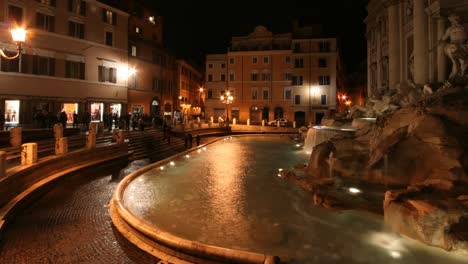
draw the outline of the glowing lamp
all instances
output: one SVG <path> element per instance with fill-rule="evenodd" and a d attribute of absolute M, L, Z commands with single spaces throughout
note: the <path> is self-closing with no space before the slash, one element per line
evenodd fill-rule
<path fill-rule="evenodd" d="M 14 42 L 25 42 L 26 36 L 26 30 L 22 28 L 14 28 L 16 29 L 12 29 L 11 32 L 12 38 Z"/>

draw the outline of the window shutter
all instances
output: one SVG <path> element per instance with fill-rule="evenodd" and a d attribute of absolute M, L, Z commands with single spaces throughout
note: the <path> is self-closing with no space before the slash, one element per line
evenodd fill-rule
<path fill-rule="evenodd" d="M 85 79 L 85 63 L 80 63 L 80 67 L 79 78 L 83 80 Z"/>
<path fill-rule="evenodd" d="M 55 58 L 49 58 L 49 76 L 55 76 Z"/>
<path fill-rule="evenodd" d="M 55 18 L 54 16 L 50 16 L 49 19 L 49 31 L 51 32 L 55 32 Z"/>
<path fill-rule="evenodd" d="M 50 3 L 50 5 L 55 7 L 56 5 L 56 0 L 51 0 Z"/>
<path fill-rule="evenodd" d="M 80 14 L 84 16 L 86 16 L 86 3 L 85 1 L 81 1 L 80 4 Z"/>
<path fill-rule="evenodd" d="M 105 82 L 105 75 L 104 70 L 105 70 L 103 66 L 98 66 L 98 78 L 99 82 Z"/>
<path fill-rule="evenodd" d="M 110 82 L 115 83 L 117 82 L 116 77 L 117 73 L 117 69 L 115 68 L 110 68 Z"/>
<path fill-rule="evenodd" d="M 80 38 L 83 39 L 84 39 L 84 33 L 85 27 L 84 29 L 84 24 L 79 24 L 80 32 Z"/>
<path fill-rule="evenodd" d="M 73 22 L 69 21 L 69 36 L 74 36 L 74 26 Z"/>
<path fill-rule="evenodd" d="M 113 13 L 112 18 L 112 24 L 115 25 L 116 25 L 117 17 L 117 13 L 113 12 L 112 15 Z"/>
<path fill-rule="evenodd" d="M 74 0 L 68 0 L 68 10 L 69 12 L 73 12 L 73 6 Z"/>
<path fill-rule="evenodd" d="M 65 61 L 65 76 L 66 78 L 70 78 L 71 76 L 71 71 L 70 66 L 71 68 L 70 61 Z"/>
<path fill-rule="evenodd" d="M 36 27 L 38 28 L 42 28 L 42 14 L 40 13 L 36 13 Z"/>
<path fill-rule="evenodd" d="M 34 74 L 38 74 L 39 70 L 38 71 L 39 64 L 38 62 L 39 58 L 36 54 L 34 57 L 33 55 L 33 66 L 32 73 Z"/>
<path fill-rule="evenodd" d="M 107 22 L 106 16 L 106 12 L 107 10 L 103 8 L 102 11 L 102 20 L 103 22 Z"/>

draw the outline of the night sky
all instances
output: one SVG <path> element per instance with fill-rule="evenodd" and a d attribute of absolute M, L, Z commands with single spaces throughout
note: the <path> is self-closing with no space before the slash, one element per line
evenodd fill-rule
<path fill-rule="evenodd" d="M 365 61 L 366 52 L 365 31 L 366 4 L 368 0 L 328 0 L 324 1 L 300 0 L 275 0 L 265 1 L 261 0 L 213 1 L 196 1 L 182 0 L 176 1 L 166 0 L 160 1 L 146 0 L 149 5 L 153 6 L 156 12 L 164 17 L 164 45 L 178 57 L 193 60 L 200 64 L 204 62 L 205 55 L 212 53 L 225 53 L 229 44 L 232 36 L 242 36 L 251 33 L 256 25 L 263 25 L 275 33 L 290 33 L 292 21 L 298 18 L 301 25 L 322 24 L 323 32 L 325 37 L 334 36 L 338 38 L 346 73 L 350 73 L 358 70 L 359 64 Z"/>

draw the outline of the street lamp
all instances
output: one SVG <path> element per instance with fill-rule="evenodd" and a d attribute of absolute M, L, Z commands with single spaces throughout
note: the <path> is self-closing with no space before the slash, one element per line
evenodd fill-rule
<path fill-rule="evenodd" d="M 221 95 L 220 99 L 222 103 L 226 104 L 226 120 L 229 120 L 229 110 L 228 112 L 229 104 L 231 104 L 233 102 L 234 98 L 231 94 L 230 91 L 227 91 L 225 94 Z"/>
<path fill-rule="evenodd" d="M 21 61 L 22 45 L 25 41 L 26 37 L 26 30 L 22 28 L 15 28 L 10 31 L 13 41 L 16 43 L 17 47 L 17 52 L 15 55 L 11 56 L 7 56 L 4 52 L 4 51 L 0 49 L 0 56 L 6 59 L 11 60 L 15 59 L 19 57 L 19 71 L 17 72 L 21 72 Z"/>

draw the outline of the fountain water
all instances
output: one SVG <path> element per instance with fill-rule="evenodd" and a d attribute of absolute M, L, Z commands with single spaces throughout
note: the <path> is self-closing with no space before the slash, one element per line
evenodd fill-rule
<path fill-rule="evenodd" d="M 343 135 L 356 132 L 355 128 L 340 127 L 328 126 L 322 126 L 318 125 L 314 126 L 308 130 L 307 135 L 304 142 L 304 150 L 308 153 L 312 153 L 315 146 L 332 138 L 338 135 Z"/>

